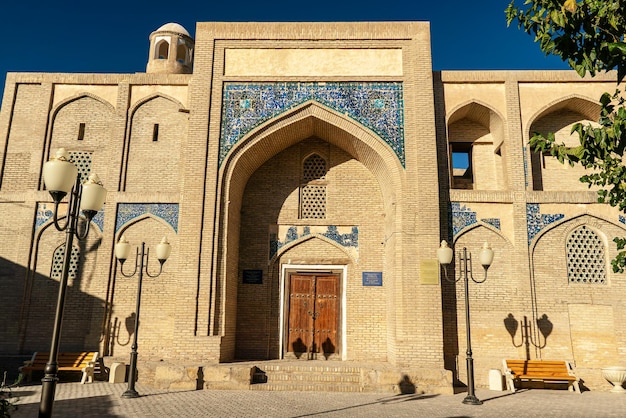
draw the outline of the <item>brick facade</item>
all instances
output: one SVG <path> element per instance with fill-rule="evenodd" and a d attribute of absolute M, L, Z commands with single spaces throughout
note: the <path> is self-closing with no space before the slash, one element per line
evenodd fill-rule
<path fill-rule="evenodd" d="M 577 181 L 582 172 L 529 152 L 528 141 L 532 131 L 556 131 L 565 142 L 572 123 L 597 119 L 597 98 L 610 87 L 611 76 L 581 79 L 571 72 L 431 72 L 429 23 L 209 23 L 196 26 L 193 74 L 168 73 L 158 63 L 138 74 L 8 74 L 0 119 L 0 278 L 4 284 L 0 302 L 7 312 L 0 326 L 0 356 L 48 350 L 58 282 L 51 274 L 54 253 L 65 239 L 50 223 L 51 201 L 41 182 L 41 166 L 58 147 L 91 155 L 90 171 L 98 173 L 108 191 L 107 200 L 86 241 L 74 243 L 80 254 L 78 276 L 70 280 L 61 349 L 96 349 L 110 356 L 124 358 L 130 350 L 138 282 L 121 276 L 112 252 L 122 233 L 136 246 L 144 240 L 151 249 L 166 235 L 174 248 L 160 278 L 144 278 L 139 343 L 142 359 L 197 364 L 289 357 L 289 275 L 330 272 L 340 275 L 334 358 L 441 376 L 439 386 L 450 385 L 446 373 L 466 383 L 464 294 L 462 285 L 439 280 L 422 265 L 434 261 L 441 238 L 476 254 L 485 240 L 495 249 L 495 259 L 485 284 L 470 283 L 471 321 L 477 386 L 486 386 L 488 369 L 499 368 L 503 357 L 571 360 L 588 388 L 604 390 L 599 368 L 619 364 L 626 340 L 623 275 L 611 273 L 609 264 L 616 251 L 611 238 L 623 235 L 626 222 L 616 209 L 596 203 L 596 194 Z M 604 244 L 605 283 L 572 283 L 568 278 L 567 242 L 573 230 L 586 224 Z M 472 175 L 461 184 L 451 180 L 450 151 L 460 146 L 470 150 Z M 301 194 L 306 184 L 317 187 L 323 217 L 302 217 Z M 326 174 L 305 183 L 303 164 L 312 154 L 325 162 Z M 382 283 L 364 283 L 364 273 L 381 273 Z M 158 269 L 153 256 L 149 271 Z M 124 270 L 133 270 L 132 256 Z M 483 277 L 477 262 L 474 275 Z"/>

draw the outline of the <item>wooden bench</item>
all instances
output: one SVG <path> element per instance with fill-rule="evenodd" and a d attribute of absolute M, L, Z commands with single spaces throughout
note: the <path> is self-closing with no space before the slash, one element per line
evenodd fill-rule
<path fill-rule="evenodd" d="M 570 364 L 566 361 L 544 360 L 508 360 L 504 359 L 503 363 L 507 387 L 508 390 L 515 392 L 517 383 L 520 387 L 522 383 L 541 383 L 544 388 L 546 383 L 550 384 L 559 383 L 567 383 L 568 390 L 580 393 L 579 378 L 575 376 Z"/>
<path fill-rule="evenodd" d="M 57 356 L 58 371 L 69 371 L 82 372 L 81 383 L 93 382 L 95 366 L 98 360 L 98 352 L 60 352 Z M 24 376 L 26 381 L 31 381 L 33 371 L 44 371 L 46 365 L 49 359 L 50 352 L 35 352 L 30 360 L 24 362 L 24 366 L 20 367 L 19 370 Z"/>

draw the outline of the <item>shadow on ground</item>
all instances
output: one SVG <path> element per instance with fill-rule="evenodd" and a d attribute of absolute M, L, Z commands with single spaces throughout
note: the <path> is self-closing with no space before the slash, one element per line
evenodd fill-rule
<path fill-rule="evenodd" d="M 85 398 L 64 400 L 55 400 L 53 408 L 53 416 L 58 417 L 74 417 L 87 416 L 110 417 L 123 417 L 119 415 L 112 414 L 112 402 L 109 396 L 97 396 Z M 12 418 L 33 417 L 37 416 L 39 409 L 39 400 L 31 401 L 31 403 L 25 404 L 18 399 L 17 405 L 18 409 L 12 414 Z"/>

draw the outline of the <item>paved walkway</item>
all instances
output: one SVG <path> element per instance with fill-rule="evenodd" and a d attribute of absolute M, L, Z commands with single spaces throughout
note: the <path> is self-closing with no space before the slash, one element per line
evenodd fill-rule
<path fill-rule="evenodd" d="M 514 394 L 478 389 L 476 394 L 485 404 L 478 406 L 461 404 L 465 393 L 454 395 L 397 395 L 362 393 L 278 392 L 210 390 L 169 392 L 151 389 L 138 384 L 135 389 L 143 396 L 135 399 L 123 399 L 119 397 L 126 388 L 126 384 L 112 384 L 105 382 L 96 382 L 91 384 L 61 383 L 57 387 L 53 413 L 54 417 L 156 417 L 160 418 L 181 417 L 397 417 L 567 417 L 603 418 L 626 416 L 626 396 L 607 392 L 586 392 L 578 394 L 560 390 L 523 390 Z M 41 385 L 17 387 L 12 394 L 19 399 L 19 409 L 11 415 L 15 418 L 37 416 Z"/>

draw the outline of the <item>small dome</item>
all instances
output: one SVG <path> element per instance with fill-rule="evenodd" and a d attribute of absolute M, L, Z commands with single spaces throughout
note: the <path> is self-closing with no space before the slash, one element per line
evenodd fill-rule
<path fill-rule="evenodd" d="M 158 28 L 155 32 L 167 31 L 182 34 L 187 36 L 190 37 L 190 35 L 186 29 L 181 25 L 180 24 L 171 22 L 172 23 L 167 23 Z"/>

